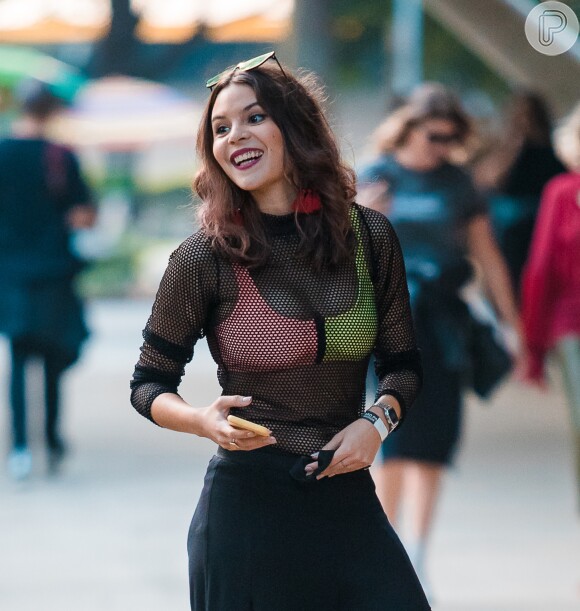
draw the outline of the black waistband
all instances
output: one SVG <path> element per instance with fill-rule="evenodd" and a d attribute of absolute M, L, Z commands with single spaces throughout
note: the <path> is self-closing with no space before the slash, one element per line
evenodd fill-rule
<path fill-rule="evenodd" d="M 279 450 L 266 447 L 250 451 L 244 451 L 236 450 L 230 451 L 218 446 L 217 452 L 217 456 L 223 459 L 242 465 L 253 466 L 261 468 L 283 469 L 290 470 L 296 462 L 301 458 L 300 455 L 283 452 Z"/>
<path fill-rule="evenodd" d="M 216 455 L 221 459 L 251 468 L 265 469 L 288 473 L 295 480 L 302 483 L 315 483 L 322 480 L 317 480 L 316 476 L 327 468 L 333 458 L 334 450 L 320 450 L 318 458 L 318 469 L 310 475 L 306 475 L 304 467 L 315 460 L 309 456 L 304 456 L 287 453 L 268 447 L 250 451 L 229 451 L 219 447 Z M 366 474 L 367 469 L 355 471 L 340 476 L 344 478 L 356 478 Z"/>

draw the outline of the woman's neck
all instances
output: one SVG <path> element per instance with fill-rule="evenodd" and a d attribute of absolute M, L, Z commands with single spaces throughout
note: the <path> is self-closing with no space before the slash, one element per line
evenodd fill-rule
<path fill-rule="evenodd" d="M 295 187 L 289 183 L 275 185 L 269 188 L 253 191 L 252 195 L 260 211 L 264 213 L 279 216 L 289 214 L 293 211 L 293 204 L 297 195 L 297 191 Z"/>

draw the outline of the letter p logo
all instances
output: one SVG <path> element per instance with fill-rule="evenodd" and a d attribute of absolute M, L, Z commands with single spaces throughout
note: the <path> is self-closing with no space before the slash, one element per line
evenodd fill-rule
<path fill-rule="evenodd" d="M 562 12 L 558 10 L 544 10 L 539 17 L 539 42 L 544 46 L 552 45 L 555 39 L 555 35 L 563 31 L 566 27 L 568 23 L 566 15 Z"/>
<path fill-rule="evenodd" d="M 576 42 L 580 28 L 578 18 L 573 10 L 562 2 L 554 0 L 548 0 L 537 4 L 528 14 L 525 24 L 525 35 L 530 45 L 538 52 L 544 55 L 553 56 L 559 55 L 569 50 Z"/>

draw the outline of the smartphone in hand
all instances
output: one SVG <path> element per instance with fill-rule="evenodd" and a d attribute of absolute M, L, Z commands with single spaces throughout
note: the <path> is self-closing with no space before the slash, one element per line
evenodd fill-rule
<path fill-rule="evenodd" d="M 233 427 L 250 431 L 255 433 L 261 436 L 267 437 L 271 435 L 271 431 L 263 426 L 233 415 L 228 415 L 227 418 L 228 421 Z"/>

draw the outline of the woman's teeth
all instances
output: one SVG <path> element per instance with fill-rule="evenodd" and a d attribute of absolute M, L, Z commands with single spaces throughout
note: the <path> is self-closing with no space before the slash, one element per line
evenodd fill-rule
<path fill-rule="evenodd" d="M 262 152 L 258 151 L 250 151 L 237 156 L 234 158 L 234 162 L 236 165 L 240 165 L 245 162 L 256 159 L 260 158 L 263 154 Z"/>

